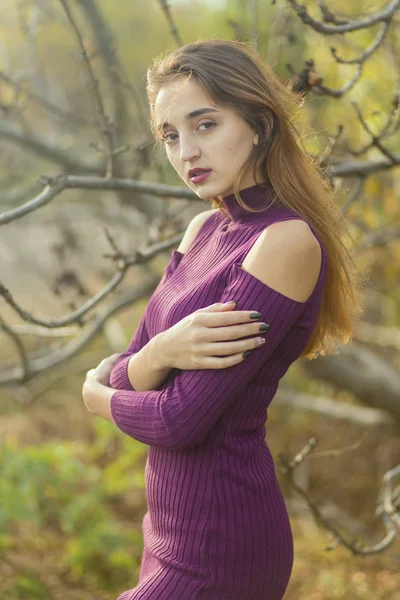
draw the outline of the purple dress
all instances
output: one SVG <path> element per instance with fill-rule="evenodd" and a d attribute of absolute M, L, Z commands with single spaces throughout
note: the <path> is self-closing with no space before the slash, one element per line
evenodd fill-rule
<path fill-rule="evenodd" d="M 121 593 L 117 600 L 280 600 L 284 595 L 293 567 L 293 539 L 287 511 L 275 471 L 274 462 L 266 441 L 267 411 L 281 379 L 309 341 L 319 311 L 326 273 L 327 258 L 321 242 L 322 262 L 318 283 L 305 303 L 293 300 L 268 286 L 242 268 L 241 263 L 263 230 L 274 222 L 301 218 L 277 200 L 262 213 L 247 213 L 231 195 L 223 198 L 231 220 L 218 211 L 211 214 L 202 225 L 186 254 L 174 250 L 160 282 L 150 299 L 128 349 L 113 366 L 109 384 L 117 390 L 111 400 L 112 415 L 121 431 L 149 446 L 145 471 L 147 510 L 142 525 L 144 543 L 139 582 L 135 587 Z M 271 324 L 264 345 L 254 350 L 241 363 L 225 369 L 180 371 L 174 368 L 157 391 L 134 391 L 127 376 L 127 363 L 131 355 L 137 352 L 152 338 L 199 308 L 233 299 L 237 302 L 235 310 L 253 310 L 262 313 L 259 320 Z M 275 195 L 256 184 L 240 192 L 247 205 L 256 208 L 268 206 Z"/>

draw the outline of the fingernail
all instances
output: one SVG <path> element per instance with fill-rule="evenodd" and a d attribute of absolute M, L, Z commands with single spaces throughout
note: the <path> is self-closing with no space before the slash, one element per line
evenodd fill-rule
<path fill-rule="evenodd" d="M 250 316 L 251 319 L 257 319 L 261 317 L 261 313 L 257 312 L 253 312 L 255 313 L 251 313 Z"/>
<path fill-rule="evenodd" d="M 250 355 L 250 351 L 245 351 L 242 356 L 244 357 L 242 358 L 246 358 Z"/>
<path fill-rule="evenodd" d="M 232 301 L 225 302 L 224 304 L 236 303 L 236 301 L 234 300 L 230 300 Z"/>

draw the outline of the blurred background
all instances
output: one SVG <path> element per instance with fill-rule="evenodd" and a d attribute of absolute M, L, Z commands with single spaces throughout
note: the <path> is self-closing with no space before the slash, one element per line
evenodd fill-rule
<path fill-rule="evenodd" d="M 307 1 L 302 6 L 295 0 L 184 0 L 133 2 L 118 0 L 1 0 L 0 7 L 0 295 L 0 597 L 5 600 L 112 600 L 138 580 L 142 546 L 141 522 L 146 509 L 144 469 L 148 447 L 122 434 L 113 424 L 87 413 L 81 393 L 86 371 L 114 352 L 123 352 L 190 218 L 210 207 L 184 187 L 151 136 L 145 90 L 146 70 L 156 55 L 200 38 L 215 37 L 245 41 L 255 45 L 284 82 L 303 98 L 301 129 L 307 152 L 319 158 L 337 194 L 337 199 L 352 236 L 351 253 L 367 279 L 365 312 L 356 324 L 356 337 L 336 355 L 297 361 L 286 374 L 269 411 L 267 441 L 276 463 L 295 537 L 295 560 L 287 600 L 364 599 L 400 600 L 400 440 L 400 139 L 399 130 L 400 0 Z M 297 467 L 288 470 L 280 455 L 290 461 L 306 448 Z"/>

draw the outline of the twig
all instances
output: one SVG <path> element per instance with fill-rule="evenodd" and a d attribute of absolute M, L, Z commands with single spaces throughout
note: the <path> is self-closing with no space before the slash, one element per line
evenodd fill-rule
<path fill-rule="evenodd" d="M 382 43 L 385 37 L 389 27 L 389 22 L 385 22 L 375 40 L 371 44 L 363 53 L 361 56 L 351 59 L 344 59 L 338 56 L 336 48 L 332 47 L 331 52 L 337 63 L 350 65 L 353 64 L 364 64 L 369 57 L 373 54 Z"/>
<path fill-rule="evenodd" d="M 123 308 L 130 305 L 140 299 L 148 297 L 152 292 L 159 279 L 153 278 L 146 283 L 135 287 L 135 289 L 127 291 L 123 294 L 114 302 L 106 308 L 82 330 L 80 335 L 76 337 L 58 350 L 53 350 L 50 354 L 29 360 L 29 378 L 50 369 L 68 359 L 76 355 L 101 331 L 105 324 L 112 315 L 118 312 Z M 11 365 L 6 368 L 0 370 L 0 385 L 9 385 L 22 382 L 23 373 L 21 369 L 20 365 Z"/>
<path fill-rule="evenodd" d="M 302 393 L 297 390 L 293 391 L 282 388 L 277 392 L 276 399 L 276 405 L 287 405 L 291 407 L 295 410 L 310 411 L 330 419 L 335 419 L 345 421 L 366 427 L 393 427 L 396 423 L 395 419 L 386 411 L 378 409 L 354 405 L 317 395 Z"/>
<path fill-rule="evenodd" d="M 101 94 L 99 88 L 99 82 L 95 77 L 88 55 L 79 30 L 68 5 L 67 0 L 59 0 L 63 7 L 70 23 L 74 31 L 80 47 L 83 60 L 90 80 L 94 98 L 97 105 L 98 112 L 100 119 L 101 131 L 105 144 L 103 151 L 106 157 L 106 178 L 112 178 L 115 168 L 115 157 L 113 135 L 113 130 L 111 122 L 106 114 Z"/>
<path fill-rule="evenodd" d="M 35 317 L 19 306 L 8 289 L 0 283 L 0 294 L 19 316 L 28 322 L 45 327 L 52 328 L 56 328 L 70 324 L 75 322 L 83 324 L 82 318 L 97 305 L 108 295 L 119 286 L 125 277 L 129 267 L 147 262 L 156 255 L 163 251 L 167 250 L 179 243 L 182 238 L 182 234 L 158 243 L 142 251 L 136 251 L 134 256 L 123 255 L 119 250 L 118 255 L 110 255 L 113 259 L 117 261 L 117 272 L 109 282 L 96 294 L 76 310 L 66 316 L 48 321 Z"/>
<path fill-rule="evenodd" d="M 13 329 L 8 325 L 4 321 L 2 317 L 0 317 L 0 327 L 13 341 L 16 347 L 21 360 L 22 373 L 21 380 L 23 382 L 27 381 L 30 373 L 29 362 L 27 356 L 26 351 L 22 342 L 19 337 Z"/>
<path fill-rule="evenodd" d="M 364 118 L 358 106 L 355 102 L 351 102 L 356 111 L 359 119 L 365 131 L 370 135 L 372 139 L 370 147 L 374 146 L 378 148 L 393 164 L 398 164 L 398 158 L 391 153 L 390 151 L 385 148 L 381 142 L 379 135 L 375 135 L 371 130 Z"/>
<path fill-rule="evenodd" d="M 23 94 L 44 108 L 49 112 L 63 119 L 68 119 L 70 123 L 74 123 L 91 127 L 95 125 L 96 123 L 69 111 L 64 110 L 58 107 L 28 88 L 13 79 L 4 72 L 0 72 L 0 80 L 2 80 L 15 89 L 18 93 Z"/>
<path fill-rule="evenodd" d="M 345 216 L 350 208 L 356 201 L 359 197 L 364 187 L 365 181 L 365 177 L 359 177 L 356 181 L 354 188 L 344 204 L 340 207 L 340 213 Z"/>
<path fill-rule="evenodd" d="M 17 208 L 0 213 L 0 225 L 6 224 L 27 214 L 48 203 L 65 189 L 92 189 L 137 191 L 152 194 L 157 197 L 193 200 L 198 200 L 198 196 L 188 189 L 183 187 L 149 183 L 126 178 L 107 179 L 107 178 L 71 175 L 61 175 L 56 178 L 42 177 L 42 182 L 46 182 L 46 187 L 39 195 Z M 384 159 L 372 161 L 349 161 L 334 165 L 328 165 L 325 170 L 325 175 L 329 178 L 364 177 L 379 171 L 392 169 L 394 160 L 396 165 L 400 163 L 400 153 L 391 155 L 391 160 Z"/>
<path fill-rule="evenodd" d="M 94 189 L 135 191 L 152 194 L 159 197 L 193 200 L 198 200 L 198 196 L 188 188 L 158 184 L 148 183 L 136 180 L 119 178 L 114 179 L 110 179 L 99 177 L 93 177 L 65 175 L 61 175 L 54 178 L 42 177 L 40 181 L 46 185 L 43 191 L 31 200 L 16 208 L 0 213 L 0 225 L 5 225 L 30 213 L 47 204 L 60 194 L 65 189 Z"/>
<path fill-rule="evenodd" d="M 18 145 L 25 152 L 32 152 L 36 156 L 57 164 L 65 171 L 70 171 L 79 174 L 88 173 L 101 175 L 104 171 L 104 160 L 88 163 L 81 161 L 76 157 L 76 153 L 70 154 L 60 149 L 58 145 L 51 143 L 35 134 L 18 131 L 14 126 L 10 126 L 7 122 L 0 122 L 0 137 Z"/>
<path fill-rule="evenodd" d="M 296 0 L 288 0 L 301 20 L 307 25 L 311 26 L 316 31 L 328 35 L 342 34 L 363 29 L 368 28 L 375 24 L 382 22 L 388 22 L 392 17 L 397 8 L 400 6 L 400 0 L 393 0 L 383 9 L 364 18 L 357 20 L 349 21 L 345 23 L 330 25 L 316 20 L 309 14 L 305 5 L 301 4 Z"/>
<path fill-rule="evenodd" d="M 172 16 L 167 0 L 159 0 L 161 8 L 165 14 L 167 20 L 170 28 L 170 31 L 175 41 L 179 47 L 184 45 L 179 31 Z"/>
<path fill-rule="evenodd" d="M 316 439 L 311 437 L 309 441 L 305 446 L 292 460 L 287 459 L 283 453 L 279 453 L 278 458 L 280 463 L 279 470 L 286 475 L 294 489 L 303 497 L 309 507 L 316 522 L 333 535 L 333 540 L 325 550 L 331 550 L 341 544 L 351 551 L 355 555 L 366 555 L 379 553 L 388 548 L 394 541 L 398 535 L 400 526 L 399 515 L 400 506 L 397 502 L 397 489 L 393 494 L 391 483 L 394 476 L 400 474 L 400 465 L 394 469 L 386 473 L 383 479 L 384 485 L 378 502 L 378 506 L 376 510 L 376 515 L 380 517 L 386 530 L 386 536 L 379 542 L 369 546 L 357 540 L 349 541 L 323 516 L 320 509 L 311 499 L 306 490 L 297 483 L 294 478 L 294 471 L 304 460 L 311 452 L 316 445 Z"/>
<path fill-rule="evenodd" d="M 254 46 L 257 50 L 258 45 L 259 27 L 258 4 L 258 0 L 250 0 L 249 5 L 250 14 L 251 20 L 251 39 Z"/>

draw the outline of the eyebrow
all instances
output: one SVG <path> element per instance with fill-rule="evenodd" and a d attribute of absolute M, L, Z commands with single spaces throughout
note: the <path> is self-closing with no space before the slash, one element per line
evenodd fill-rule
<path fill-rule="evenodd" d="M 219 112 L 218 109 L 211 108 L 207 107 L 203 107 L 205 108 L 200 108 L 193 111 L 186 115 L 185 119 L 190 119 L 201 115 L 206 113 L 215 112 Z M 164 130 L 172 125 L 166 121 L 162 126 L 160 125 L 157 127 L 161 130 Z"/>

